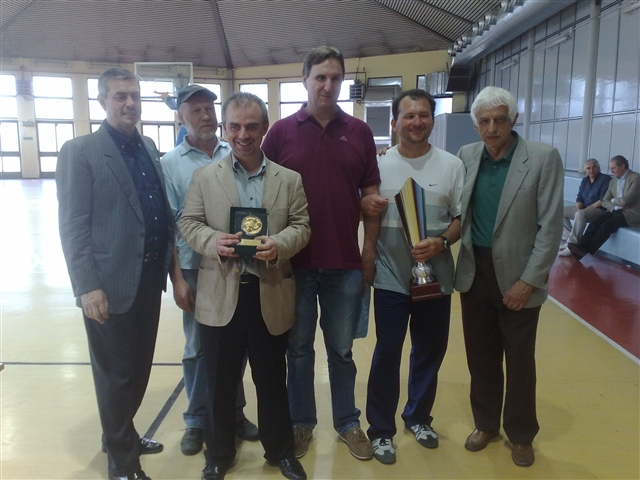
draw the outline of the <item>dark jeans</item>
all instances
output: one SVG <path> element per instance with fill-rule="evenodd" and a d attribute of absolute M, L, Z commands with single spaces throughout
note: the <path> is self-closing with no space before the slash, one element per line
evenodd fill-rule
<path fill-rule="evenodd" d="M 536 377 L 535 352 L 536 334 L 540 307 L 526 308 L 519 311 L 509 310 L 502 302 L 503 296 L 498 285 L 493 265 L 491 250 L 474 248 L 476 273 L 471 289 L 461 295 L 462 318 L 468 366 L 471 376 L 471 405 L 476 428 L 486 432 L 499 432 L 501 414 L 504 396 L 504 429 L 510 441 L 515 444 L 531 444 L 539 429 L 536 413 Z M 503 357 L 506 361 L 506 397 L 504 393 L 505 383 L 503 368 Z"/>
<path fill-rule="evenodd" d="M 410 296 L 382 289 L 374 289 L 374 301 L 377 342 L 375 348 L 368 382 L 366 415 L 370 425 L 368 432 L 370 439 L 383 438 L 392 438 L 396 432 L 395 416 L 398 404 L 400 391 L 400 368 L 403 344 L 409 326 L 412 345 L 410 360 L 408 386 L 408 399 L 402 417 L 407 427 L 419 424 L 431 425 L 432 420 L 431 411 L 435 400 L 438 372 L 447 349 L 450 319 L 451 295 L 446 295 L 437 299 L 413 302 Z"/>
<path fill-rule="evenodd" d="M 139 436 L 133 424 L 133 419 L 143 399 L 150 375 L 156 340 L 160 310 L 161 295 L 164 282 L 161 262 L 144 263 L 137 295 L 131 309 L 123 314 L 111 314 L 104 324 L 83 316 L 87 333 L 92 369 L 104 439 L 108 453 L 108 471 L 110 476 L 125 476 L 133 473 L 141 468 L 139 460 Z"/>
<path fill-rule="evenodd" d="M 286 364 L 285 357 L 288 337 L 287 333 L 276 336 L 270 335 L 261 313 L 259 283 L 241 284 L 236 310 L 229 324 L 221 327 L 213 327 L 200 324 L 200 336 L 206 364 L 208 395 L 205 440 L 207 447 L 205 454 L 207 463 L 228 464 L 235 458 L 236 406 L 237 386 L 242 377 L 244 357 L 247 352 L 257 396 L 260 440 L 265 450 L 265 458 L 271 462 L 276 462 L 293 453 L 293 435 L 286 388 Z"/>
<path fill-rule="evenodd" d="M 606 212 L 590 223 L 578 245 L 582 247 L 591 254 L 595 254 L 609 238 L 614 233 L 620 228 L 629 226 L 628 225 L 621 210 L 620 211 Z"/>

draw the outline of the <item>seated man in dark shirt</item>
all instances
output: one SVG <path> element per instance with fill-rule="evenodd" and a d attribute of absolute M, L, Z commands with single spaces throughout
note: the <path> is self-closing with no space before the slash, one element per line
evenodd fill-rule
<path fill-rule="evenodd" d="M 594 221 L 606 211 L 602 206 L 602 201 L 607 190 L 611 177 L 601 172 L 599 162 L 595 159 L 589 159 L 585 164 L 584 170 L 587 176 L 583 178 L 577 196 L 575 206 L 568 206 L 564 208 L 564 229 L 563 238 L 567 235 L 567 243 L 559 250 L 559 256 L 570 256 L 571 254 L 566 245 L 569 243 L 578 243 L 582 237 L 584 231 L 587 224 Z M 575 220 L 572 228 L 570 219 Z"/>

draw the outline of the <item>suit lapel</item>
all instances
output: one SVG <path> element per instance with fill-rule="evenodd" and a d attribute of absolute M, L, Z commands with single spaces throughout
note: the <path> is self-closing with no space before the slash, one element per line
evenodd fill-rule
<path fill-rule="evenodd" d="M 267 160 L 266 165 L 266 169 L 264 175 L 264 180 L 262 202 L 262 207 L 266 209 L 268 214 L 274 206 L 280 188 L 281 182 L 277 172 L 270 166 L 271 161 Z"/>
<path fill-rule="evenodd" d="M 215 174 L 222 189 L 228 198 L 232 206 L 241 206 L 236 183 L 234 176 L 232 164 L 232 159 L 231 154 L 217 162 L 217 168 L 215 170 Z"/>
<path fill-rule="evenodd" d="M 137 192 L 130 173 L 125 164 L 112 138 L 104 127 L 100 127 L 97 132 L 106 162 L 116 178 L 125 194 L 132 207 L 140 219 L 144 221 L 143 213 L 137 196 Z"/>
<path fill-rule="evenodd" d="M 528 160 L 528 154 L 526 142 L 522 137 L 519 137 L 518 144 L 514 153 L 499 203 L 494 232 L 495 232 L 506 214 L 529 171 L 529 167 L 525 164 Z"/>

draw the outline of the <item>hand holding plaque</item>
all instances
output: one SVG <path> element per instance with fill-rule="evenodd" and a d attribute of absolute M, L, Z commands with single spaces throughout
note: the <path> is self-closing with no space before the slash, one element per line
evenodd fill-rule
<path fill-rule="evenodd" d="M 262 208 L 230 207 L 230 225 L 231 233 L 241 232 L 240 241 L 238 244 L 232 246 L 235 254 L 252 257 L 256 254 L 257 246 L 261 244 L 261 241 L 255 238 L 268 233 L 267 222 L 267 216 L 266 209 Z"/>
<path fill-rule="evenodd" d="M 399 193 L 394 196 L 399 214 L 407 240 L 411 248 L 427 237 L 427 225 L 426 212 L 424 208 L 424 189 L 417 184 L 414 179 L 408 178 Z M 418 261 L 411 271 L 414 277 L 411 288 L 412 301 L 419 301 L 443 296 L 439 283 L 430 264 Z"/>

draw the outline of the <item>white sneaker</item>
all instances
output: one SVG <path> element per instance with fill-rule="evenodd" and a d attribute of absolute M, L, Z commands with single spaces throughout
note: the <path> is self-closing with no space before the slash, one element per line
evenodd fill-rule
<path fill-rule="evenodd" d="M 427 448 L 438 448 L 438 437 L 436 433 L 429 425 L 423 424 L 418 424 L 411 427 L 410 428 L 414 434 L 417 441 L 423 446 Z"/>
<path fill-rule="evenodd" d="M 570 251 L 567 247 L 566 247 L 559 251 L 558 256 L 564 257 L 568 257 L 572 255 Z"/>
<path fill-rule="evenodd" d="M 378 438 L 373 440 L 372 444 L 374 456 L 377 460 L 384 464 L 392 464 L 396 462 L 396 455 L 395 450 L 393 446 L 392 439 L 386 438 Z"/>

